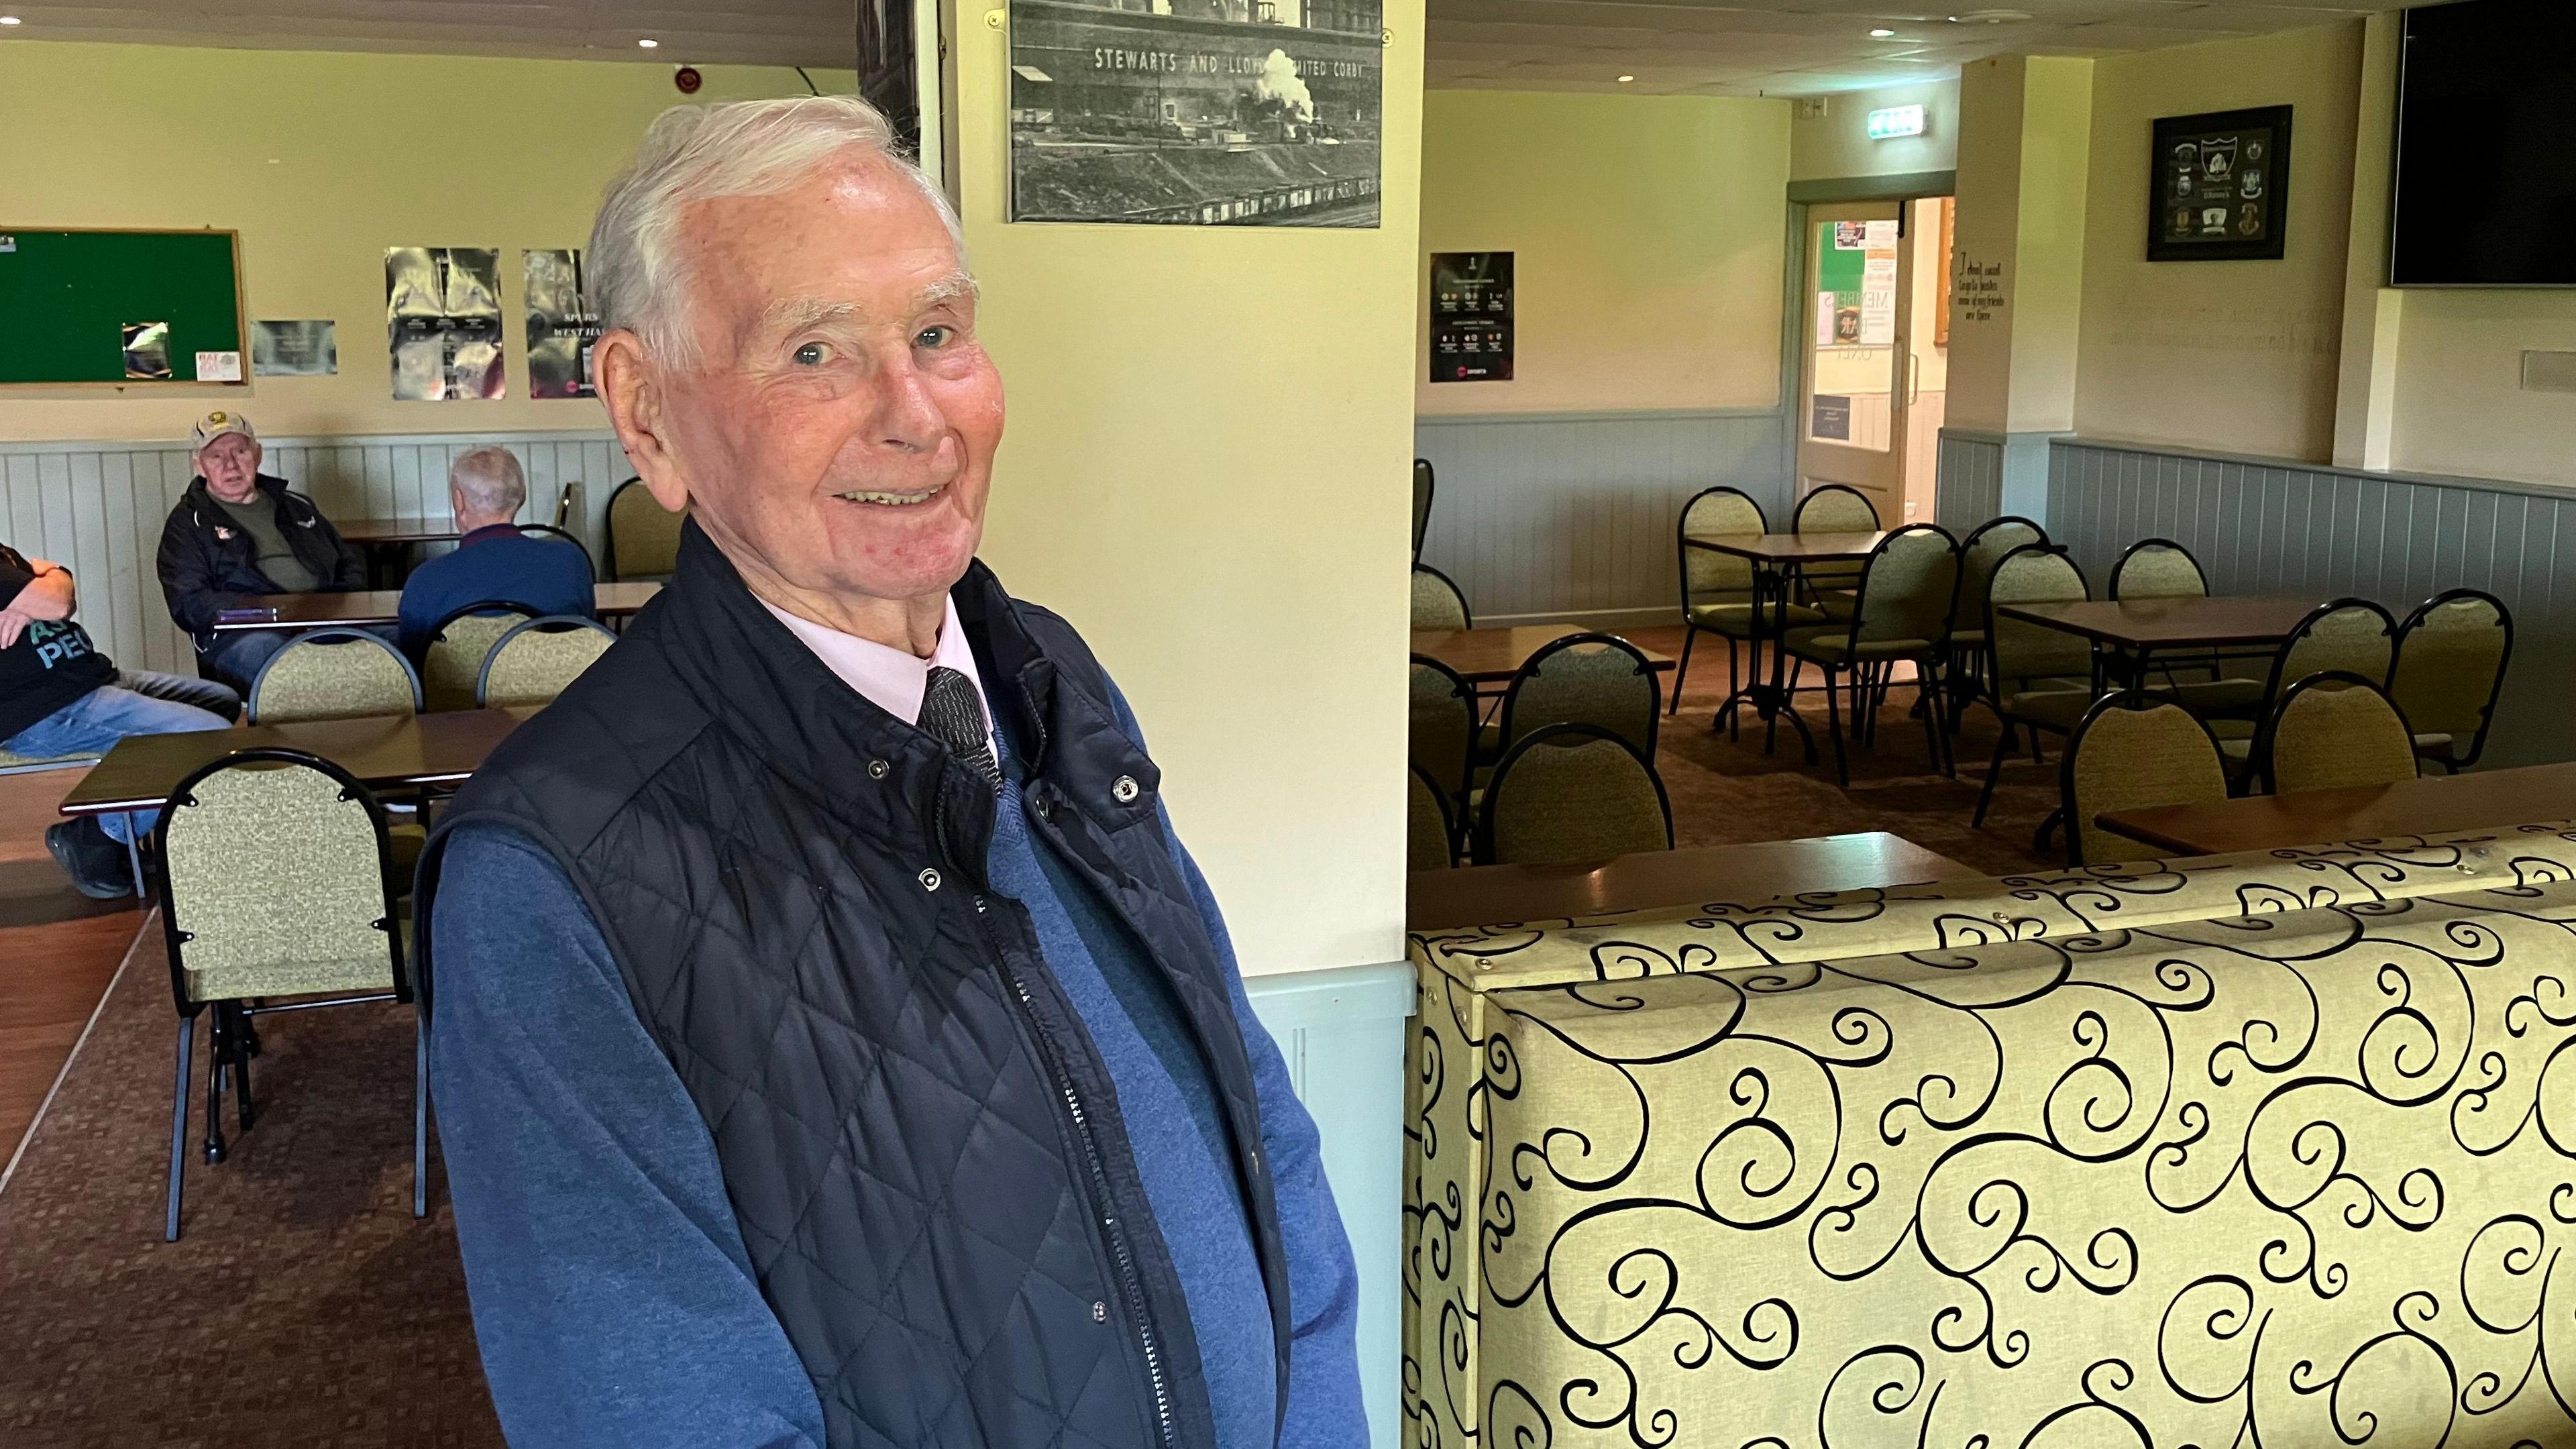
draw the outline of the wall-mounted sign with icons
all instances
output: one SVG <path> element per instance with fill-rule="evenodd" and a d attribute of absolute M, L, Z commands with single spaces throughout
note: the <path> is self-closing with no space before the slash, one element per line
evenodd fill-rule
<path fill-rule="evenodd" d="M 2211 260 L 2279 260 L 2285 255 L 2292 107 L 2275 107 L 2160 119 L 2154 124 L 2147 259 L 2152 262 Z"/>
<path fill-rule="evenodd" d="M 1510 381 L 1514 376 L 1513 299 L 1513 252 L 1476 252 L 1472 253 L 1435 253 L 1432 257 L 1430 297 L 1430 382 Z"/>
<path fill-rule="evenodd" d="M 1926 108 L 1918 103 L 1874 110 L 1867 115 L 1867 134 L 1872 141 L 1924 136 L 1927 130 Z"/>

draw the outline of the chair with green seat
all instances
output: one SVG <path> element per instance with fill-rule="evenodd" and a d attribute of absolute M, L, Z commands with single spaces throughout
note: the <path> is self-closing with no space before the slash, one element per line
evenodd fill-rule
<path fill-rule="evenodd" d="M 2033 520 L 2007 514 L 1981 524 L 1962 539 L 1959 589 L 1950 640 L 1951 654 L 1948 671 L 1953 685 L 1953 727 L 1957 726 L 1959 706 L 1976 697 L 1975 686 L 1984 676 L 1988 646 L 1987 599 L 1993 572 L 2005 557 L 2023 546 L 2050 544 L 2045 529 Z"/>
<path fill-rule="evenodd" d="M 1955 540 L 1938 525 L 1916 524 L 1888 533 L 1867 559 L 1860 577 L 1852 620 L 1791 630 L 1785 648 L 1800 664 L 1813 663 L 1823 669 L 1838 783 L 1849 784 L 1843 722 L 1835 686 L 1847 675 L 1852 685 L 1855 738 L 1869 738 L 1863 719 L 1888 671 L 1897 662 L 1913 662 L 1931 762 L 1935 768 L 1947 768 L 1946 723 L 1938 677 L 1956 591 L 1959 557 Z"/>
<path fill-rule="evenodd" d="M 2346 596 L 2316 606 L 2286 635 L 2270 661 L 2250 720 L 2240 708 L 2213 709 L 2207 702 L 2211 690 L 2234 683 L 2226 678 L 2211 684 L 2181 686 L 2177 693 L 2181 702 L 2208 721 L 2240 783 L 2250 783 L 2257 770 L 2260 737 L 2289 686 L 2312 674 L 2346 672 L 2385 688 L 2394 659 L 2395 624 L 2386 610 L 2371 600 Z"/>
<path fill-rule="evenodd" d="M 501 638 L 519 625 L 538 616 L 524 605 L 500 600 L 485 600 L 463 606 L 438 621 L 431 631 L 423 655 L 421 674 L 426 709 L 436 711 L 477 708 L 477 689 L 486 659 Z"/>
<path fill-rule="evenodd" d="M 1981 827 L 1990 807 L 2002 765 L 2021 728 L 2031 729 L 2034 757 L 2043 732 L 2069 737 L 2092 702 L 2090 645 L 2083 637 L 2001 615 L 1999 607 L 2013 604 L 2079 602 L 2089 598 L 2088 582 L 2072 559 L 2043 543 L 2028 543 L 2013 549 L 1995 564 L 1988 583 L 1982 620 L 1992 653 L 1983 698 L 2001 722 L 1996 749 L 1972 819 L 1972 827 Z"/>
<path fill-rule="evenodd" d="M 246 708 L 248 722 L 257 724 L 415 714 L 421 708 L 422 688 L 419 676 L 399 650 L 374 633 L 333 627 L 298 635 L 265 662 L 251 682 Z"/>
<path fill-rule="evenodd" d="M 609 580 L 662 579 L 673 573 L 685 514 L 666 511 L 637 477 L 629 479 L 612 493 L 606 510 L 605 559 Z"/>
<path fill-rule="evenodd" d="M 2116 601 L 2208 596 L 2205 573 L 2185 545 L 2160 536 L 2135 542 L 2119 555 L 2109 576 L 2107 598 Z"/>
<path fill-rule="evenodd" d="M 2473 766 L 2482 756 L 2513 647 L 2514 623 L 2502 601 L 2483 591 L 2463 588 L 2445 591 L 2415 608 L 2399 629 L 2389 690 L 2414 730 L 2417 753 L 2450 773 Z"/>
<path fill-rule="evenodd" d="M 1419 563 L 1435 496 L 1436 479 L 1434 465 L 1428 459 L 1416 458 L 1413 465 L 1411 550 L 1413 562 Z"/>
<path fill-rule="evenodd" d="M 1550 642 L 1527 658 L 1508 684 L 1500 707 L 1497 758 L 1528 735 L 1548 726 L 1573 723 L 1601 728 L 1626 741 L 1650 760 L 1654 758 L 1662 709 L 1660 682 L 1643 652 L 1628 640 L 1606 633 L 1576 633 Z"/>
<path fill-rule="evenodd" d="M 1408 769 L 1408 872 L 1452 868 L 1455 864 L 1457 835 L 1448 794 L 1440 788 L 1419 764 Z"/>
<path fill-rule="evenodd" d="M 1472 687 L 1457 673 L 1438 660 L 1415 653 L 1410 660 L 1408 754 L 1410 764 L 1431 776 L 1455 810 L 1463 811 L 1468 798 L 1479 729 L 1476 695 Z"/>
<path fill-rule="evenodd" d="M 2308 675 L 2289 686 L 2266 728 L 2260 752 L 2266 789 L 2273 794 L 2414 780 L 2419 774 L 2412 732 L 2403 713 L 2377 685 L 2355 673 L 2328 671 Z"/>
<path fill-rule="evenodd" d="M 205 1089 L 205 1161 L 220 1164 L 227 1154 L 220 1115 L 228 1082 L 236 1099 L 240 1131 L 249 1131 L 256 1119 L 248 1065 L 259 1050 L 254 1018 L 274 1012 L 357 1003 L 413 1000 L 403 955 L 404 927 L 384 811 L 363 785 L 337 765 L 303 751 L 263 748 L 237 751 L 186 776 L 173 790 L 155 832 L 161 870 L 159 901 L 179 1026 L 165 1225 L 167 1240 L 179 1238 L 195 1029 L 200 1015 L 211 1019 L 211 1050 Z M 426 1038 L 416 1020 L 413 1073 L 413 1214 L 425 1210 Z"/>
<path fill-rule="evenodd" d="M 1475 818 L 1475 859 L 1481 864 L 1524 864 L 1596 861 L 1627 854 L 1673 848 L 1670 800 L 1648 757 L 1613 732 L 1586 724 L 1558 724 L 1520 738 L 1497 767 Z"/>
<path fill-rule="evenodd" d="M 1758 503 L 1739 489 L 1722 485 L 1704 489 L 1689 500 L 1677 521 L 1676 533 L 1683 623 L 1687 634 L 1667 709 L 1676 712 L 1698 633 L 1711 631 L 1727 640 L 1730 658 L 1730 693 L 1740 686 L 1739 641 L 1756 644 L 1773 622 L 1757 618 L 1756 580 L 1750 559 L 1690 546 L 1688 539 L 1767 534 L 1768 522 Z M 1793 623 L 1822 622 L 1822 614 L 1795 607 Z M 1758 672 L 1761 660 L 1757 652 L 1751 666 Z"/>
<path fill-rule="evenodd" d="M 542 705 L 549 702 L 609 649 L 619 636 L 594 620 L 572 615 L 554 615 L 522 621 L 500 636 L 486 656 L 476 684 L 476 703 L 485 706 Z"/>
<path fill-rule="evenodd" d="M 2061 789 L 2069 866 L 2163 859 L 2171 853 L 2105 830 L 2097 822 L 2101 815 L 2134 809 L 2224 801 L 2230 795 L 2226 768 L 2208 727 L 2164 691 L 2129 690 L 2095 701 L 2079 723 L 2061 760 Z"/>
<path fill-rule="evenodd" d="M 1472 614 L 1461 590 L 1448 576 L 1432 566 L 1415 563 L 1411 576 L 1411 630 L 1465 630 L 1473 627 Z"/>
<path fill-rule="evenodd" d="M 1871 500 L 1858 490 L 1844 484 L 1828 484 L 1811 490 L 1799 503 L 1793 516 L 1792 532 L 1799 535 L 1878 532 L 1884 527 Z M 1848 594 L 1856 587 L 1865 564 L 1840 562 L 1809 566 L 1800 571 L 1809 602 L 1833 620 L 1849 620 L 1856 602 Z"/>

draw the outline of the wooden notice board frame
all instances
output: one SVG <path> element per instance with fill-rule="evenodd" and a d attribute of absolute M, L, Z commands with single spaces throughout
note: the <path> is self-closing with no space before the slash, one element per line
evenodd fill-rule
<path fill-rule="evenodd" d="M 176 272 L 118 277 L 132 288 L 103 298 L 94 273 L 85 288 L 78 270 L 33 274 L 11 277 L 0 269 L 0 307 L 31 354 L 13 359 L 0 341 L 0 393 L 15 389 L 143 389 L 250 385 L 249 315 L 244 291 L 238 230 L 226 228 L 0 227 L 0 266 L 49 254 L 58 260 L 72 239 L 125 239 L 130 245 L 107 244 L 91 270 L 148 259 L 156 240 L 179 248 L 221 240 L 229 286 L 211 283 L 204 260 Z M 168 379 L 124 377 L 122 351 L 114 326 L 151 320 L 171 324 Z M 206 382 L 195 375 L 195 353 L 230 350 L 241 356 L 239 378 Z M 58 350 L 50 360 L 38 360 L 35 347 L 55 343 L 77 325 L 83 358 L 70 364 Z M 54 294 L 56 279 L 71 298 Z"/>

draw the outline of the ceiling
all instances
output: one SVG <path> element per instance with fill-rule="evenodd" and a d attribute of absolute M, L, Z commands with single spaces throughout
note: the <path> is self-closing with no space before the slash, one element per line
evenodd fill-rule
<path fill-rule="evenodd" d="M 1997 54 L 2099 55 L 2327 24 L 2424 0 L 2313 0 L 2309 3 L 2210 3 L 2206 0 L 1737 0 L 1709 5 L 1682 0 L 1429 0 L 1426 76 L 1431 88 L 1577 90 L 1716 95 L 1811 95 L 1953 76 L 1963 63 Z M 1975 10 L 2006 6 L 2021 18 L 1990 24 L 1973 19 Z"/>
<path fill-rule="evenodd" d="M 1810 95 L 1950 76 L 1966 61 L 2000 53 L 2105 54 L 2316 25 L 2401 6 L 2407 0 L 2309 0 L 2305 3 L 2210 0 L 1728 0 L 1428 0 L 1427 80 L 1434 88 L 1491 88 L 1739 95 Z M 278 48 L 424 52 L 697 64 L 851 65 L 854 0 L 12 0 L 0 0 L 0 12 L 23 18 L 0 37 Z M 1994 3 L 2031 18 L 2000 23 L 1955 22 L 1947 17 Z"/>

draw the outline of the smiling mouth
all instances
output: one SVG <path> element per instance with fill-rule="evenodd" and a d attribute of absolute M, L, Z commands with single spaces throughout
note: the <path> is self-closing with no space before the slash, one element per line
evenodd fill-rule
<path fill-rule="evenodd" d="M 841 493 L 833 495 L 841 500 L 861 504 L 892 507 L 914 507 L 936 499 L 945 493 L 949 485 L 943 484 L 927 491 L 909 492 L 862 490 Z"/>

